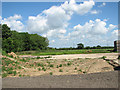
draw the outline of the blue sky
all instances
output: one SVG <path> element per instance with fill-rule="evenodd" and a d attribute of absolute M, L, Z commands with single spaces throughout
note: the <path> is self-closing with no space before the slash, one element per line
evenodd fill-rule
<path fill-rule="evenodd" d="M 88 0 L 87 4 L 82 2 L 83 3 L 80 2 L 74 3 L 74 0 L 72 5 L 68 3 L 66 7 L 64 3 L 65 2 L 3 2 L 2 5 L 2 22 L 6 24 L 13 29 L 20 32 L 24 31 L 28 31 L 30 33 L 37 33 L 48 38 L 50 42 L 49 46 L 54 47 L 76 47 L 77 43 L 84 43 L 86 47 L 87 45 L 91 46 L 98 45 L 106 46 L 107 45 L 112 46 L 114 40 L 117 40 L 117 36 L 118 14 L 118 3 L 116 2 L 89 2 Z M 34 17 L 34 19 L 29 18 L 30 16 Z M 53 6 L 57 6 L 57 8 L 52 8 Z M 8 18 L 12 16 L 12 20 Z M 99 25 L 102 30 L 99 29 L 98 25 Z M 92 23 L 89 23 L 91 19 Z M 81 5 L 79 4 L 83 4 L 83 6 Z M 56 10 L 58 7 L 58 11 Z M 16 22 L 16 24 L 14 23 L 12 22 Z M 74 8 L 69 8 L 72 7 Z M 77 7 L 78 9 L 75 8 Z"/>

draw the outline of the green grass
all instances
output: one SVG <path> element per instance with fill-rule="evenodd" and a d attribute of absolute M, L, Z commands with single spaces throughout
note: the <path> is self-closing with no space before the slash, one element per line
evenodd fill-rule
<path fill-rule="evenodd" d="M 111 51 L 109 51 L 114 49 L 91 49 L 90 48 L 91 52 L 88 52 L 88 49 L 82 49 L 80 50 L 50 50 L 36 51 L 29 51 L 17 52 L 18 55 L 56 55 L 69 54 L 84 54 L 97 53 L 111 53 Z M 49 56 L 45 58 L 50 58 L 50 56 Z"/>

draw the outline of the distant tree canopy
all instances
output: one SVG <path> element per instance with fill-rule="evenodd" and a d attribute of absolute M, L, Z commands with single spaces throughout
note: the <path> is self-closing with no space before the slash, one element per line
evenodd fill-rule
<path fill-rule="evenodd" d="M 79 49 L 83 49 L 84 48 L 84 44 L 80 43 L 78 44 L 77 45 L 78 50 Z"/>
<path fill-rule="evenodd" d="M 5 24 L 3 24 L 2 27 L 2 49 L 8 53 L 9 52 L 15 52 L 22 51 L 37 50 L 44 50 L 48 48 L 46 47 L 50 44 L 49 43 L 48 39 L 37 34 L 30 34 L 26 32 L 22 32 L 20 33 L 16 31 L 11 31 L 9 27 Z"/>

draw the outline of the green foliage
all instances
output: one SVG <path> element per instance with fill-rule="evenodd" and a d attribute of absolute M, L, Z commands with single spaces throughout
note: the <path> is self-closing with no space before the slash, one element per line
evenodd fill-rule
<path fill-rule="evenodd" d="M 77 67 L 75 67 L 75 70 L 77 70 Z"/>
<path fill-rule="evenodd" d="M 48 73 L 51 75 L 53 75 L 53 72 Z"/>
<path fill-rule="evenodd" d="M 62 67 L 62 64 L 60 64 L 59 67 Z"/>
<path fill-rule="evenodd" d="M 102 59 L 106 59 L 108 57 L 104 56 L 102 57 L 100 58 Z"/>
<path fill-rule="evenodd" d="M 41 71 L 41 68 L 38 68 L 38 71 Z"/>
<path fill-rule="evenodd" d="M 68 62 L 67 65 L 69 66 L 73 63 Z"/>
<path fill-rule="evenodd" d="M 59 72 L 63 72 L 63 70 L 61 69 L 59 69 Z"/>
<path fill-rule="evenodd" d="M 84 44 L 80 43 L 76 45 L 79 46 L 76 48 L 80 49 L 83 49 L 84 48 Z"/>
<path fill-rule="evenodd" d="M 59 68 L 58 64 L 56 67 L 57 68 Z"/>
<path fill-rule="evenodd" d="M 37 50 L 41 50 L 45 49 L 43 50 L 47 49 L 48 43 L 49 43 L 47 38 L 41 36 L 37 34 L 30 34 L 26 32 L 22 32 L 20 33 L 16 31 L 11 31 L 9 27 L 5 24 L 3 24 L 2 27 L 2 47 L 3 51 L 8 52 L 6 53 L 11 52 L 17 52 L 22 51 Z"/>
<path fill-rule="evenodd" d="M 80 68 L 78 71 L 82 72 L 82 70 Z"/>
<path fill-rule="evenodd" d="M 3 78 L 8 76 L 8 73 L 3 73 L 2 75 L 2 79 Z"/>
<path fill-rule="evenodd" d="M 52 64 L 50 64 L 49 67 L 54 67 L 54 65 Z"/>

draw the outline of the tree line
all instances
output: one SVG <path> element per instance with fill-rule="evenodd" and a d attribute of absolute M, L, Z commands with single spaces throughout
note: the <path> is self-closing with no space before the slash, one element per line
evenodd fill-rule
<path fill-rule="evenodd" d="M 101 45 L 93 46 L 87 46 L 85 47 L 83 43 L 79 43 L 78 42 L 77 47 L 64 48 L 56 48 L 54 49 L 61 50 L 71 50 L 84 49 L 113 49 L 115 47 L 111 46 L 99 46 Z M 55 48 L 50 48 L 53 49 Z"/>
<path fill-rule="evenodd" d="M 11 52 L 17 52 L 22 51 L 37 50 L 46 50 L 49 44 L 49 42 L 47 38 L 45 37 L 43 37 L 37 34 L 30 34 L 27 32 L 18 32 L 14 30 L 14 31 L 9 28 L 6 24 L 2 24 L 0 28 L 2 27 L 2 50 L 8 52 L 6 53 Z"/>

